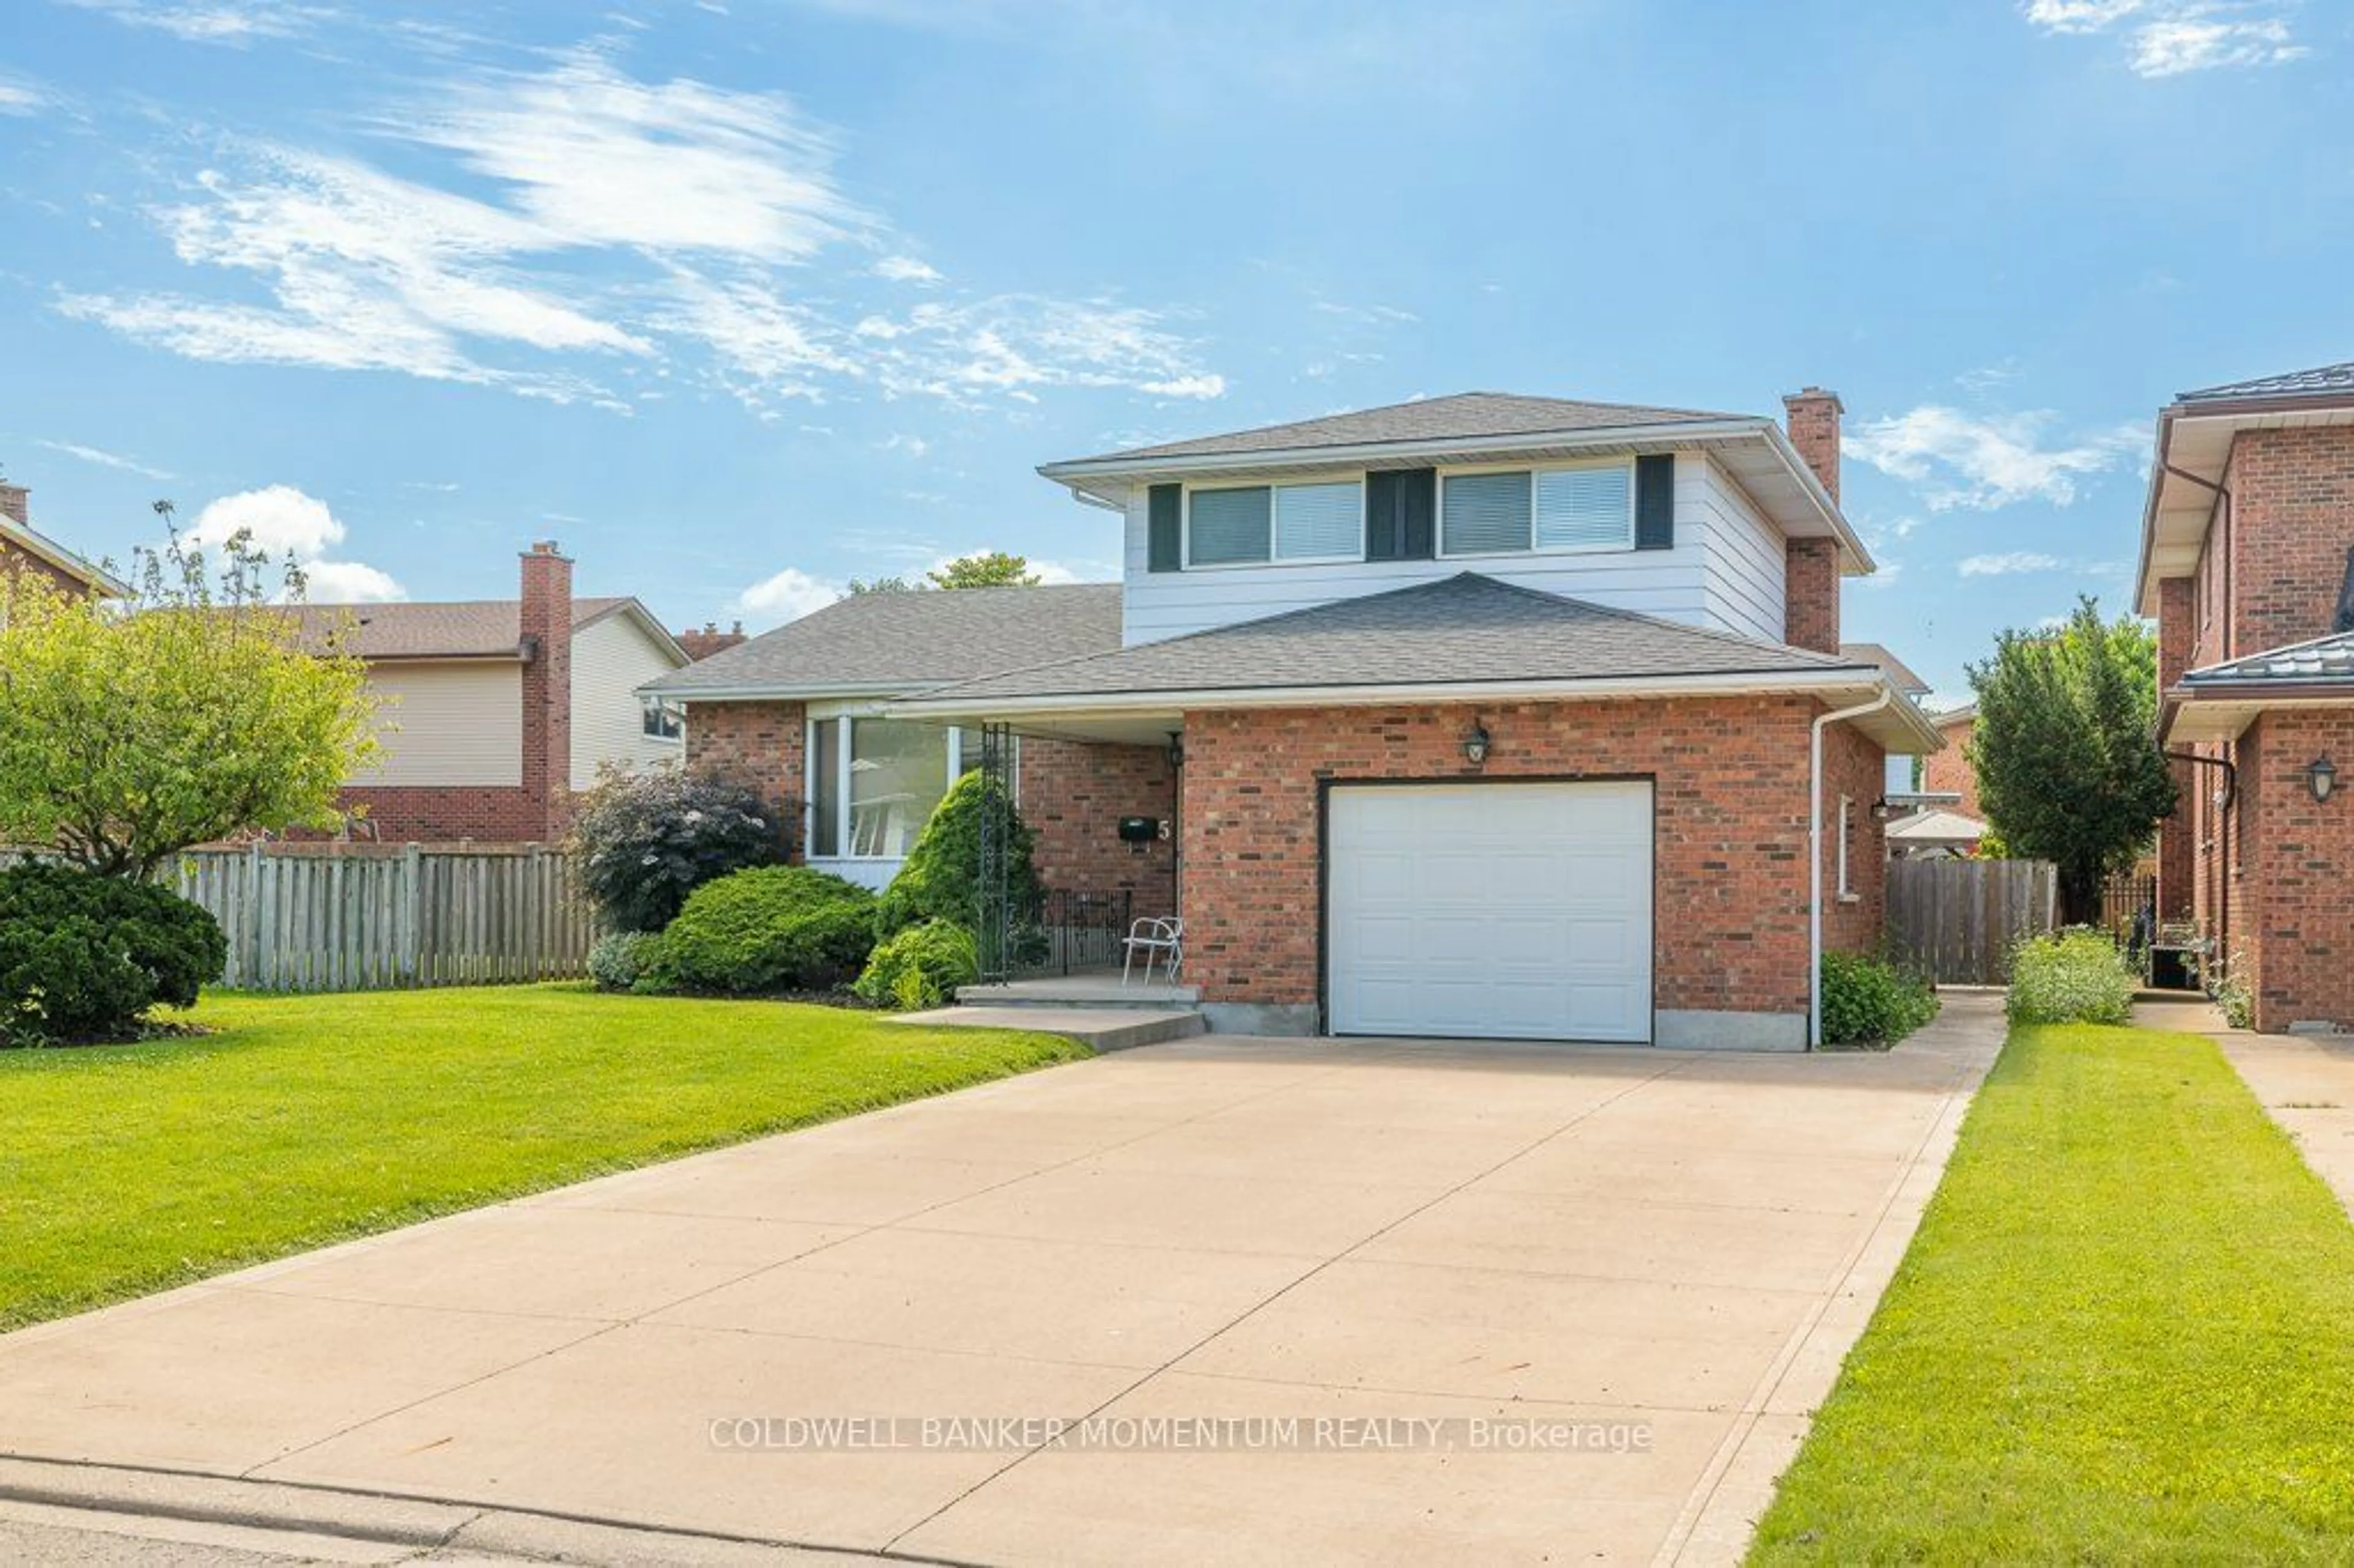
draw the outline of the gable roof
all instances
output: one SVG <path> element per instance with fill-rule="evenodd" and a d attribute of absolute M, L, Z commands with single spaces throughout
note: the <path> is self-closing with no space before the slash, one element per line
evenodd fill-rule
<path fill-rule="evenodd" d="M 2185 404 L 2303 397 L 2335 397 L 2354 396 L 2354 361 L 2220 385 L 2178 394 L 2177 402 Z"/>
<path fill-rule="evenodd" d="M 370 661 L 521 657 L 521 600 L 501 600 L 369 603 L 307 603 L 295 609 L 306 636 L 321 639 L 340 629 L 345 650 Z M 572 602 L 574 632 L 611 614 L 631 609 L 674 649 L 668 633 L 633 597 L 577 597 Z"/>
<path fill-rule="evenodd" d="M 1339 700 L 1338 693 L 1367 700 L 1429 700 L 1502 687 L 1543 687 L 1549 694 L 1575 697 L 1580 682 L 1614 695 L 1679 689 L 1855 689 L 1884 686 L 1878 666 L 1567 599 L 1466 571 L 1454 577 L 1109 652 L 975 679 L 897 706 L 913 716 L 1063 708 L 1305 705 Z M 1900 695 L 1911 738 L 1936 741 Z"/>
<path fill-rule="evenodd" d="M 13 548 L 45 563 L 102 597 L 122 598 L 131 595 L 132 587 L 119 577 L 23 522 L 0 513 L 0 554 Z"/>
<path fill-rule="evenodd" d="M 1496 438 L 1741 419 L 1742 415 L 1489 392 L 1467 392 L 1211 436 L 1122 450 L 1073 461 L 1093 463 L 1182 457 L 1252 454 L 1278 450 L 1451 440 L 1478 440 Z"/>
<path fill-rule="evenodd" d="M 1852 662 L 1875 664 L 1884 672 L 1898 690 L 1916 698 L 1933 689 L 1884 645 L 1875 642 L 1841 642 L 1840 656 Z"/>
<path fill-rule="evenodd" d="M 1078 584 L 855 594 L 674 673 L 643 689 L 686 700 L 907 694 L 1031 664 L 1116 650 L 1121 641 L 1121 588 L 1116 584 Z"/>

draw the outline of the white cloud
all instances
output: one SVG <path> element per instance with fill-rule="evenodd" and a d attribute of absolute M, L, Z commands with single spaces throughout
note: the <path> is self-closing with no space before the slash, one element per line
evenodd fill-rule
<path fill-rule="evenodd" d="M 0 74 L 0 115 L 28 116 L 47 106 L 48 101 L 45 93 L 33 84 L 19 79 Z"/>
<path fill-rule="evenodd" d="M 1990 509 L 2036 498 L 2064 506 L 2075 500 L 2078 479 L 2109 470 L 2139 450 L 2147 439 L 2137 427 L 2123 426 L 2058 446 L 2041 445 L 2041 433 L 2055 418 L 2048 411 L 1981 416 L 1938 405 L 1924 405 L 1901 415 L 1862 422 L 1846 436 L 1845 451 L 1893 476 L 1925 487 L 1924 497 L 1931 510 Z"/>
<path fill-rule="evenodd" d="M 901 432 L 895 433 L 877 444 L 880 450 L 901 452 L 909 457 L 920 459 L 930 451 L 930 444 L 920 436 Z"/>
<path fill-rule="evenodd" d="M 2297 43 L 2277 4 L 2258 0 L 2229 5 L 2223 0 L 2025 0 L 2020 8 L 2029 23 L 2051 34 L 2088 36 L 2105 33 L 2124 23 L 2127 64 L 2139 76 L 2158 79 L 2200 70 L 2283 64 L 2306 56 L 2311 50 Z"/>
<path fill-rule="evenodd" d="M 153 0 L 68 0 L 79 8 L 104 13 L 132 26 L 165 32 L 184 41 L 240 45 L 260 38 L 291 37 L 304 32 L 328 13 L 320 8 L 272 0 L 192 0 L 188 3 L 156 3 Z"/>
<path fill-rule="evenodd" d="M 836 601 L 846 590 L 842 585 L 819 579 L 799 569 L 789 567 L 744 590 L 734 602 L 733 610 L 756 628 L 765 629 L 796 620 Z"/>
<path fill-rule="evenodd" d="M 83 444 L 42 439 L 36 443 L 44 448 L 96 465 L 135 473 L 156 480 L 168 480 L 175 475 L 126 456 Z"/>
<path fill-rule="evenodd" d="M 2061 558 L 2030 550 L 1998 554 L 1984 554 L 1967 557 L 1958 563 L 1958 570 L 1963 577 L 1981 577 L 2040 573 L 2064 569 L 2069 564 Z"/>
<path fill-rule="evenodd" d="M 327 552 L 344 542 L 347 531 L 324 502 L 290 485 L 275 484 L 216 499 L 203 509 L 185 536 L 191 546 L 218 546 L 240 532 L 249 535 L 251 545 L 274 559 L 293 558 L 308 578 L 308 598 L 320 603 L 406 599 L 406 589 L 387 573 L 359 562 L 329 560 Z"/>
<path fill-rule="evenodd" d="M 894 318 L 840 296 L 863 281 L 943 282 L 936 270 L 905 254 L 866 267 L 863 248 L 887 228 L 844 195 L 833 175 L 834 141 L 779 93 L 729 91 L 688 79 L 635 81 L 601 53 L 583 48 L 535 73 L 488 72 L 450 82 L 370 122 L 379 136 L 447 159 L 446 174 L 389 174 L 360 159 L 279 145 L 228 145 L 186 200 L 154 214 L 184 263 L 262 282 L 266 302 L 185 292 L 64 295 L 59 310 L 159 348 L 200 360 L 384 371 L 627 409 L 605 381 L 639 366 L 667 376 L 674 360 L 771 418 L 775 402 L 862 385 L 968 401 L 1034 400 L 1040 387 L 1097 386 L 1185 398 L 1220 396 L 1225 385 L 1159 313 L 1138 306 L 1023 295 L 928 302 Z M 813 271 L 838 251 L 863 263 L 822 278 Z"/>

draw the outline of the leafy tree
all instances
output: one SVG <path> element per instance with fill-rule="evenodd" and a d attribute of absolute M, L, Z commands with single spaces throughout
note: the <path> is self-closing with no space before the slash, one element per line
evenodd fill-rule
<path fill-rule="evenodd" d="M 1995 656 L 1967 672 L 1978 699 L 1978 719 L 1966 752 L 1978 779 L 1981 802 L 2002 843 L 2016 854 L 2054 862 L 2063 921 L 2084 924 L 2097 917 L 2102 879 L 2129 866 L 2148 844 L 2157 822 L 2174 809 L 2176 789 L 2155 739 L 2156 641 L 2147 626 L 2128 616 L 2105 626 L 2094 599 L 2085 597 L 2065 626 L 2056 630 L 2007 631 L 1999 636 Z"/>
<path fill-rule="evenodd" d="M 115 604 L 66 592 L 29 573 L 0 582 L 0 838 L 54 846 L 72 863 L 103 874 L 145 878 L 178 850 L 246 831 L 339 826 L 338 789 L 377 751 L 364 663 L 343 649 L 340 629 L 310 626 L 283 603 L 270 603 L 270 565 L 242 533 L 224 543 L 217 580 L 203 554 L 173 535 L 164 550 L 134 553 L 130 599 Z M 280 597 L 299 599 L 303 578 L 292 562 L 284 566 Z"/>
<path fill-rule="evenodd" d="M 780 863 L 787 853 L 785 827 L 755 789 L 730 780 L 668 768 L 633 774 L 609 768 L 584 799 L 573 819 L 571 842 L 580 860 L 583 890 L 608 928 L 616 932 L 655 932 L 670 924 L 696 887 L 746 868 Z"/>
<path fill-rule="evenodd" d="M 948 589 L 1012 586 L 1038 586 L 1041 576 L 1030 570 L 1025 557 L 998 550 L 967 556 L 949 561 L 927 574 L 928 580 L 939 588 Z"/>
<path fill-rule="evenodd" d="M 910 592 L 923 590 L 928 585 L 920 581 L 913 581 L 902 576 L 894 576 L 869 580 L 852 578 L 847 585 L 849 592 L 854 597 L 870 594 Z"/>

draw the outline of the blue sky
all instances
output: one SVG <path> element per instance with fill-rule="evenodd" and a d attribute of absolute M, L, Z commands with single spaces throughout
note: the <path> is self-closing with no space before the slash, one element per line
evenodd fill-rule
<path fill-rule="evenodd" d="M 671 623 L 786 618 L 841 584 L 996 546 L 1087 578 L 1115 576 L 1116 524 L 1034 476 L 1040 461 L 1474 387 L 1769 413 L 1806 382 L 1837 388 L 1849 408 L 1848 507 L 1886 565 L 1847 597 L 1848 634 L 1888 641 L 1947 693 L 1999 628 L 2061 613 L 2080 589 L 2124 603 L 2153 411 L 2178 389 L 2354 356 L 2345 273 L 2354 217 L 2354 14 L 2322 0 L 1984 0 L 1932 6 L 1576 0 L 1148 5 L 1124 0 L 658 0 L 416 5 L 337 0 L 15 0 L 0 47 L 0 465 L 32 490 L 36 524 L 90 555 L 120 555 L 152 535 L 151 499 L 216 532 L 238 521 L 314 562 L 314 596 L 482 597 L 511 592 L 515 548 L 553 535 L 578 559 L 584 590 L 637 592 Z"/>

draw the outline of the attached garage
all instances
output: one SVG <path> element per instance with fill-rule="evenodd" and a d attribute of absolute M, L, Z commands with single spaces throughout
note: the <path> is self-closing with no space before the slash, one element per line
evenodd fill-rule
<path fill-rule="evenodd" d="M 1649 780 L 1337 784 L 1330 788 L 1326 824 L 1326 1003 L 1333 1033 L 1645 1043 L 1652 1040 L 1653 793 Z"/>

